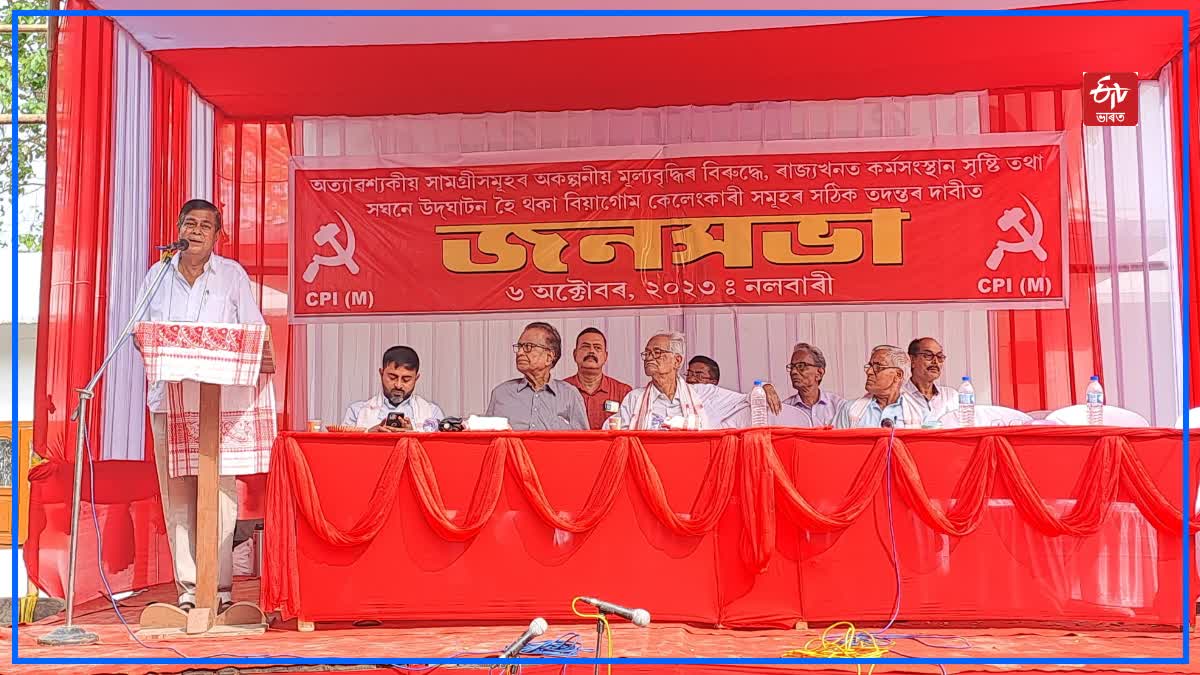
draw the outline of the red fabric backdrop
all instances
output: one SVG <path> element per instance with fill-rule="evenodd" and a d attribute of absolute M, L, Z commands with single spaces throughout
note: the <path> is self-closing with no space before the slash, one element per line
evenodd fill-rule
<path fill-rule="evenodd" d="M 261 309 L 270 327 L 276 356 L 277 372 L 275 378 L 276 402 L 282 428 L 286 428 L 288 419 L 287 380 L 290 374 L 288 357 L 290 345 L 286 300 L 288 265 L 288 208 L 289 159 L 293 152 L 291 122 L 283 120 L 244 120 L 227 118 L 217 111 L 214 138 L 214 184 L 215 202 L 222 209 L 227 231 L 217 253 L 238 261 L 246 270 L 257 290 Z"/>
<path fill-rule="evenodd" d="M 1068 214 L 1069 308 L 1064 310 L 1021 310 L 992 312 L 992 349 L 996 365 L 996 399 L 999 404 L 1022 410 L 1051 410 L 1079 402 L 1090 376 L 1102 374 L 1091 229 L 1088 207 L 1081 121 L 1081 91 L 1075 88 L 1042 89 L 1026 88 L 1020 90 L 991 92 L 988 97 L 987 122 L 992 132 L 1008 132 L 1065 130 L 1067 134 L 1065 160 L 1067 166 Z"/>
<path fill-rule="evenodd" d="M 111 163 L 113 131 L 113 30 L 110 21 L 93 17 L 68 17 L 60 25 L 57 48 L 58 60 L 47 138 L 55 160 L 48 164 L 47 186 L 52 186 L 55 197 L 46 215 L 43 244 L 42 303 L 38 326 L 39 341 L 34 382 L 34 450 L 41 456 L 52 461 L 70 461 L 75 449 L 74 427 L 68 420 L 78 400 L 75 389 L 83 386 L 103 357 L 106 337 L 106 307 L 109 249 L 106 234 L 110 229 Z M 91 420 L 99 420 L 103 389 L 98 389 L 90 411 Z M 90 442 L 93 453 L 100 452 L 98 423 L 92 425 Z M 89 8 L 82 2 L 70 0 L 68 9 Z"/>
<path fill-rule="evenodd" d="M 445 44 L 354 45 L 332 50 L 320 45 L 286 46 L 286 34 L 275 47 L 161 50 L 159 54 L 193 82 L 200 94 L 238 117 L 412 114 L 617 109 L 679 105 L 720 105 L 751 101 L 832 100 L 1019 87 L 1033 83 L 1066 84 L 1090 70 L 1156 72 L 1181 45 L 1181 20 L 1176 17 L 1061 16 L 1057 17 L 1006 16 L 1002 17 L 934 17 L 738 31 L 548 40 Z M 1131 0 L 1097 4 L 1104 9 L 1195 6 L 1195 0 Z M 387 86 L 379 86 L 377 64 L 405 64 L 390 75 Z M 782 78 L 768 64 L 805 63 L 805 68 Z M 520 77 L 496 78 L 489 73 L 520 73 Z"/>
<path fill-rule="evenodd" d="M 192 197 L 190 185 L 191 168 L 190 131 L 191 87 L 173 69 L 152 56 L 151 63 L 151 86 L 150 215 L 150 260 L 155 260 L 158 255 L 157 246 L 174 241 L 178 238 L 178 211 L 183 202 Z"/>
<path fill-rule="evenodd" d="M 226 235 L 218 249 L 218 254 L 237 260 L 247 272 L 258 293 L 259 304 L 271 330 L 276 366 L 274 381 L 280 429 L 289 428 L 287 384 L 291 374 L 291 329 L 287 322 L 288 161 L 292 153 L 291 124 L 284 121 L 260 121 L 227 119 L 218 110 L 216 114 L 214 140 L 214 197 L 225 219 Z M 242 519 L 262 518 L 265 495 L 265 474 L 239 477 L 239 512 Z"/>

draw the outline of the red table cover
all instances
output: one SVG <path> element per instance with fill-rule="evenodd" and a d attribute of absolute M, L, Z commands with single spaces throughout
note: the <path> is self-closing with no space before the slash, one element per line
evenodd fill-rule
<path fill-rule="evenodd" d="M 306 620 L 399 619 L 460 621 L 567 619 L 573 596 L 590 595 L 649 609 L 656 619 L 728 626 L 791 626 L 795 621 L 888 620 L 898 602 L 900 620 L 1023 620 L 1179 623 L 1182 609 L 1180 543 L 1182 483 L 1181 432 L 1162 429 L 1009 427 L 928 431 L 760 429 L 711 432 L 625 432 L 390 434 L 283 434 L 275 444 L 268 481 L 262 607 Z"/>

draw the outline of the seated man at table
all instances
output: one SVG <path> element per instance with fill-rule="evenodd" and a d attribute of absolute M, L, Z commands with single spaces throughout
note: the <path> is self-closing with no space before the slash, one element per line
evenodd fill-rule
<path fill-rule="evenodd" d="M 439 406 L 413 393 L 420 376 L 420 360 L 415 350 L 407 346 L 393 346 L 384 353 L 379 372 L 381 391 L 369 399 L 352 403 L 347 409 L 343 422 L 343 426 L 365 428 L 372 432 L 425 431 L 434 431 L 444 415 Z M 399 413 L 399 427 L 389 426 L 385 423 L 390 413 Z"/>
<path fill-rule="evenodd" d="M 645 387 L 632 390 L 624 399 L 620 407 L 621 427 L 627 429 L 688 428 L 690 419 L 693 428 L 704 429 L 735 428 L 749 424 L 749 396 L 710 384 L 688 384 L 680 374 L 685 352 L 685 337 L 679 332 L 657 334 L 650 339 L 641 355 L 645 374 L 652 380 Z M 777 414 L 783 408 L 772 384 L 764 385 L 770 410 Z"/>
<path fill-rule="evenodd" d="M 605 421 L 613 414 L 605 410 L 605 404 L 611 401 L 617 406 L 631 390 L 630 386 L 604 373 L 604 367 L 608 358 L 605 335 L 598 328 L 588 327 L 578 334 L 573 355 L 578 373 L 564 380 L 579 390 L 584 401 L 590 428 L 594 430 L 603 429 Z"/>
<path fill-rule="evenodd" d="M 812 428 L 820 428 L 832 425 L 837 414 L 846 403 L 844 398 L 822 387 L 822 383 L 826 368 L 826 361 L 822 351 L 817 347 L 803 342 L 796 344 L 787 367 L 792 385 L 797 393 L 783 401 L 785 405 L 795 407 L 802 413 L 801 417 L 807 424 L 802 421 L 796 425 Z"/>
<path fill-rule="evenodd" d="M 689 361 L 685 374 L 685 381 L 689 384 L 702 384 L 719 385 L 720 377 L 720 370 L 719 365 L 716 361 L 709 357 L 701 355 L 696 355 Z"/>
<path fill-rule="evenodd" d="M 919 427 L 924 417 L 923 411 L 910 397 L 901 395 L 902 384 L 909 378 L 909 358 L 903 350 L 891 345 L 880 345 L 873 349 L 868 363 L 864 367 L 866 374 L 866 395 L 844 405 L 835 418 L 834 423 L 835 428 L 867 428 L 887 426 Z"/>
<path fill-rule="evenodd" d="M 911 377 L 903 384 L 902 395 L 909 396 L 923 411 L 925 419 L 940 420 L 945 414 L 958 410 L 958 390 L 944 385 L 938 386 L 935 381 L 942 375 L 942 367 L 947 358 L 940 344 L 934 338 L 924 337 L 913 340 L 908 347 L 908 354 L 911 360 Z"/>
<path fill-rule="evenodd" d="M 548 323 L 536 322 L 528 324 L 513 347 L 516 367 L 523 377 L 502 382 L 492 390 L 486 413 L 489 417 L 506 417 L 512 430 L 586 430 L 589 426 L 584 402 L 579 390 L 565 381 L 552 378 L 551 371 L 561 357 L 561 338 L 559 332 Z"/>

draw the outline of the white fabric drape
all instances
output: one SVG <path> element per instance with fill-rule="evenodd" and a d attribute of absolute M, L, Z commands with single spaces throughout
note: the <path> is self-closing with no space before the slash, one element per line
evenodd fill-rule
<path fill-rule="evenodd" d="M 189 120 L 190 128 L 190 198 L 206 199 L 215 203 L 213 187 L 214 173 L 213 169 L 214 153 L 214 108 L 192 90 Z"/>
<path fill-rule="evenodd" d="M 137 300 L 136 296 L 149 265 L 150 205 L 151 64 L 147 53 L 122 30 L 115 33 L 115 69 L 114 142 L 112 213 L 113 228 L 109 254 L 109 291 L 107 311 L 107 346 L 111 348 L 128 320 Z M 131 346 L 126 346 L 114 359 L 103 381 L 103 427 L 101 459 L 143 460 L 145 443 L 145 376 L 140 357 Z M 213 199 L 213 108 L 192 91 L 189 139 L 191 162 L 190 189 L 192 197 Z"/>
<path fill-rule="evenodd" d="M 149 57 L 127 33 L 116 29 L 114 39 L 114 140 L 110 245 L 106 348 L 110 349 L 116 342 L 134 307 L 138 290 L 148 267 L 149 221 L 151 69 Z M 142 459 L 145 440 L 145 406 L 136 404 L 145 401 L 145 377 L 140 358 L 131 345 L 126 345 L 114 359 L 103 380 L 101 459 Z"/>
<path fill-rule="evenodd" d="M 322 157 L 415 153 L 462 153 L 550 148 L 857 137 L 980 134 L 980 93 L 952 95 L 825 102 L 770 102 L 721 106 L 690 106 L 649 109 L 402 116 L 363 118 L 307 118 L 296 121 L 303 155 Z M 804 340 L 824 349 L 829 363 L 824 383 L 832 390 L 855 397 L 863 390 L 862 367 L 870 347 L 881 342 L 904 346 L 914 336 L 939 336 L 951 360 L 946 369 L 948 383 L 969 372 L 982 402 L 990 402 L 991 381 L 987 313 L 981 310 L 881 311 L 823 309 L 811 312 L 799 306 L 787 311 L 758 312 L 746 308 L 664 309 L 661 314 L 636 316 L 622 311 L 600 311 L 588 316 L 544 315 L 563 335 L 565 353 L 554 373 L 559 378 L 575 372 L 570 353 L 577 332 L 594 324 L 608 335 L 610 358 L 607 373 L 637 387 L 645 382 L 637 355 L 651 335 L 662 330 L 682 330 L 688 337 L 688 354 L 708 354 L 721 364 L 723 386 L 745 391 L 757 377 L 773 381 L 787 394 L 786 365 L 793 343 Z M 375 393 L 380 356 L 388 346 L 407 343 L 418 351 L 423 363 L 419 390 L 451 416 L 482 411 L 492 386 L 515 375 L 511 345 L 530 316 L 502 319 L 400 320 L 308 326 L 308 417 L 336 423 L 349 403 Z M 295 377 L 302 377 L 304 364 L 296 362 Z"/>
<path fill-rule="evenodd" d="M 1085 127 L 1088 199 L 1092 230 L 1101 350 L 1105 377 L 1103 381 L 1107 403 L 1138 412 L 1156 426 L 1172 426 L 1181 410 L 1181 344 L 1179 260 L 1170 114 L 1166 68 L 1159 82 L 1143 82 L 1139 91 L 1139 124 L 1134 127 Z"/>

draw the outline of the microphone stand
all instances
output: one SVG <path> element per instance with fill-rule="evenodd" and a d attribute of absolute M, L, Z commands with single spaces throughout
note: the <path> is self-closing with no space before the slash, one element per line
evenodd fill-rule
<path fill-rule="evenodd" d="M 131 336 L 133 327 L 148 307 L 150 300 L 171 268 L 169 261 L 173 254 L 168 252 L 163 254 L 161 261 L 165 263 L 145 294 L 136 305 L 116 344 L 112 347 L 85 387 L 77 390 L 79 402 L 70 419 L 76 422 L 77 431 L 72 499 L 72 512 L 68 578 L 66 593 L 66 623 L 38 639 L 38 643 L 45 646 L 89 645 L 98 642 L 98 634 L 73 625 L 77 553 L 81 499 L 82 468 L 86 441 L 87 404 L 94 396 L 94 390 L 100 379 L 120 349 Z"/>
<path fill-rule="evenodd" d="M 596 658 L 600 658 L 602 651 L 602 644 L 606 626 L 606 622 L 604 618 L 597 618 L 596 622 L 597 634 L 595 653 Z M 593 671 L 594 675 L 599 675 L 600 664 L 595 662 Z M 597 609 L 598 614 L 602 617 L 606 615 L 605 611 Z"/>

